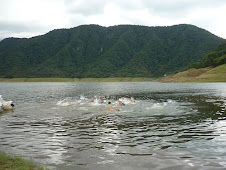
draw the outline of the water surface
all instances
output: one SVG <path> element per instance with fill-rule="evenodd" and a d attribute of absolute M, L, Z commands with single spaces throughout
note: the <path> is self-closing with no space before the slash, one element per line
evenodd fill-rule
<path fill-rule="evenodd" d="M 20 156 L 26 159 L 30 159 L 39 164 L 55 169 L 226 169 L 226 113 L 225 109 L 226 105 L 226 83 L 155 83 L 151 82 L 105 83 L 0 83 L 0 94 L 4 99 L 13 100 L 16 106 L 14 111 L 0 114 L 0 150 L 11 154 Z M 135 98 L 135 104 L 127 104 L 123 108 L 117 105 L 111 106 L 110 105 L 87 102 L 96 96 L 104 96 L 106 101 L 116 102 L 120 97 Z M 69 106 L 62 106 L 56 105 L 59 100 L 64 98 L 68 101 Z M 115 109 L 119 109 L 119 111 L 109 112 L 105 112 L 110 108 Z"/>

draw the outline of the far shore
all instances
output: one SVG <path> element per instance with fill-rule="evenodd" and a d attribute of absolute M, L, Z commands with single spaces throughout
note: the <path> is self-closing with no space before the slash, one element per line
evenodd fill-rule
<path fill-rule="evenodd" d="M 193 68 L 177 73 L 177 74 L 165 76 L 158 79 L 154 78 L 146 77 L 127 77 L 107 78 L 0 78 L 0 82 L 149 82 L 147 81 L 152 82 L 154 81 L 167 83 L 168 82 L 194 82 L 192 83 L 198 82 L 196 83 L 205 82 L 226 82 L 226 64 L 225 64 L 212 68 L 214 67 L 209 67 L 197 69 Z"/>
<path fill-rule="evenodd" d="M 0 78 L 0 82 L 140 82 L 151 81 L 155 81 L 155 79 L 151 78 L 144 77 L 138 78 L 128 77 L 125 77 L 121 78 L 9 78 Z"/>
<path fill-rule="evenodd" d="M 175 76 L 171 76 L 163 77 L 158 79 L 150 78 L 106 78 L 14 78 L 8 79 L 10 78 L 0 78 L 0 83 L 6 83 L 33 82 L 152 82 L 171 83 L 184 83 L 188 82 L 193 83 L 199 83 L 218 82 L 226 82 L 226 78 L 219 77 L 211 78 L 199 79 L 195 77 L 190 77 L 184 76 L 180 77 L 173 75 Z"/>

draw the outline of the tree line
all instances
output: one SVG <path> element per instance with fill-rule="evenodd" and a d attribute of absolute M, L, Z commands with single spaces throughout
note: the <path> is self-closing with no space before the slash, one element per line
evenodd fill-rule
<path fill-rule="evenodd" d="M 207 31 L 192 25 L 181 24 L 167 27 L 153 27 L 130 25 L 124 25 L 105 27 L 94 25 L 84 25 L 69 29 L 60 29 L 51 31 L 47 34 L 31 38 L 9 38 L 5 39 L 0 42 L 0 77 L 6 77 L 10 78 L 15 77 L 78 77 L 76 78 L 90 77 L 159 77 L 165 74 L 173 73 L 182 70 L 195 62 L 200 62 L 202 58 L 219 45 L 224 40 Z M 221 63 L 223 59 L 221 58 L 215 62 Z M 205 61 L 206 65 L 210 59 Z M 215 54 L 212 54 L 209 58 Z"/>

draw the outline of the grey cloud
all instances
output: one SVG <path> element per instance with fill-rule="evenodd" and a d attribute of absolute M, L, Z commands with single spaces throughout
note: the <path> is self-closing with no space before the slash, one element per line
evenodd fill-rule
<path fill-rule="evenodd" d="M 38 22 L 32 22 L 26 23 L 18 22 L 0 21 L 0 40 L 4 38 L 10 37 L 14 36 L 13 37 L 29 36 L 37 35 L 37 33 L 45 33 L 48 29 L 49 28 L 42 25 L 38 24 Z"/>
<path fill-rule="evenodd" d="M 226 4 L 225 0 L 198 0 L 163 0 L 138 0 L 140 1 L 134 0 L 115 0 L 114 2 L 116 5 L 124 10 L 129 11 L 143 10 L 145 9 L 147 10 L 153 15 L 171 18 L 182 18 L 191 12 L 195 9 L 208 8 L 215 7 L 213 8 L 219 7 Z"/>
<path fill-rule="evenodd" d="M 205 12 L 205 8 L 213 8 L 215 9 L 224 5 L 226 5 L 226 0 L 36 0 L 51 3 L 54 8 L 54 3 L 59 2 L 64 4 L 61 10 L 64 11 L 65 19 L 67 22 L 64 23 L 63 27 L 72 27 L 83 24 L 90 24 L 92 16 L 97 16 L 95 23 L 99 24 L 98 17 L 105 13 L 106 5 L 113 4 L 120 9 L 120 14 L 121 19 L 127 21 L 132 24 L 150 25 L 151 21 L 147 24 L 147 18 L 140 18 L 139 13 L 136 12 L 146 11 L 153 19 L 159 18 L 164 20 L 164 19 L 172 21 L 172 23 L 179 21 L 189 22 L 189 14 L 196 10 L 201 10 Z M 35 32 L 44 33 L 56 28 L 50 27 L 54 25 L 51 20 L 46 25 L 46 22 L 38 21 L 18 22 L 12 7 L 16 0 L 0 0 L 0 37 L 7 37 L 7 35 L 20 35 L 31 34 Z M 193 19 L 191 24 L 199 25 L 201 27 L 205 26 L 210 27 L 216 19 L 216 16 L 214 15 L 215 18 L 210 18 L 210 16 L 202 17 L 197 16 L 197 20 Z M 120 24 L 125 24 L 123 23 L 117 23 Z M 100 19 L 101 22 L 101 16 Z"/>
<path fill-rule="evenodd" d="M 143 0 L 116 0 L 114 1 L 113 1 L 116 5 L 120 7 L 124 10 L 132 11 L 136 10 L 143 9 L 145 8 L 145 4 Z"/>
<path fill-rule="evenodd" d="M 208 7 L 213 7 L 215 8 L 223 4 L 225 4 L 225 1 L 223 0 L 213 0 L 215 1 L 209 0 L 198 0 L 200 1 L 194 0 L 172 0 L 167 0 L 163 2 L 158 0 L 151 0 L 153 1 L 144 0 L 144 2 L 145 6 L 149 9 L 155 14 L 156 14 L 168 17 L 175 17 L 180 18 L 187 15 L 187 14 L 191 12 L 195 9 L 207 8 Z"/>
<path fill-rule="evenodd" d="M 64 3 L 66 7 L 67 12 L 70 13 L 75 14 L 79 14 L 85 16 L 96 15 L 100 14 L 104 12 L 104 7 L 107 3 L 107 1 L 105 0 L 65 0 Z"/>
<path fill-rule="evenodd" d="M 15 31 L 19 32 L 24 31 L 33 31 L 41 29 L 36 27 L 37 25 L 26 24 L 19 22 L 17 22 L 13 21 L 15 22 L 4 21 L 0 21 L 0 30 L 6 30 L 11 32 L 15 32 Z"/>

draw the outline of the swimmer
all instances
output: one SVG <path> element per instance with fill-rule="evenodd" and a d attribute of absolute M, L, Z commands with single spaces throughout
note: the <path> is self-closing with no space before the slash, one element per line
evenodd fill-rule
<path fill-rule="evenodd" d="M 93 97 L 90 101 L 87 102 L 94 102 L 94 101 Z"/>
<path fill-rule="evenodd" d="M 135 100 L 132 98 L 130 98 L 120 97 L 119 100 L 120 101 L 125 104 L 135 104 Z"/>
<path fill-rule="evenodd" d="M 120 97 L 119 100 L 120 101 L 124 101 L 124 97 Z"/>
<path fill-rule="evenodd" d="M 119 109 L 115 109 L 109 108 L 106 112 L 119 111 L 121 111 Z"/>
<path fill-rule="evenodd" d="M 135 101 L 130 98 L 129 100 L 131 104 L 135 104 Z"/>
<path fill-rule="evenodd" d="M 101 103 L 104 103 L 103 97 L 100 97 Z"/>
<path fill-rule="evenodd" d="M 119 102 L 120 107 L 121 106 L 125 106 L 125 104 L 120 101 Z"/>
<path fill-rule="evenodd" d="M 114 105 L 110 102 L 108 102 L 107 106 L 111 106 Z"/>

